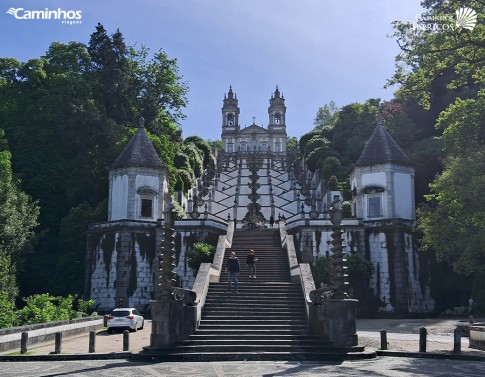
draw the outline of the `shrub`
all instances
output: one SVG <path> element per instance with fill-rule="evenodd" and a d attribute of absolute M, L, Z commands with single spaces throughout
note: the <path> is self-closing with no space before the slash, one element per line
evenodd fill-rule
<path fill-rule="evenodd" d="M 212 245 L 207 244 L 203 243 L 196 243 L 193 245 L 193 249 L 188 255 L 188 264 L 194 271 L 195 275 L 200 267 L 201 263 L 211 263 L 213 260 L 215 249 Z"/>
<path fill-rule="evenodd" d="M 94 305 L 94 300 L 85 301 L 81 299 L 77 299 L 77 296 L 73 295 L 68 295 L 67 297 L 51 296 L 48 294 L 38 294 L 24 298 L 26 305 L 18 311 L 17 325 L 23 325 L 68 320 L 86 315 L 90 307 Z"/>
<path fill-rule="evenodd" d="M 316 287 L 316 288 L 320 288 L 321 283 L 327 285 L 331 284 L 332 279 L 333 275 L 333 270 L 332 261 L 330 257 L 323 257 L 325 256 L 316 258 L 315 262 L 312 269 L 313 271 L 313 275 Z"/>

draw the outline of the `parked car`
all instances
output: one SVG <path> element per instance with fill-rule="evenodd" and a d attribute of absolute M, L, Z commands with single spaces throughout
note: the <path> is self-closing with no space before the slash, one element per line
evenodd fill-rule
<path fill-rule="evenodd" d="M 137 331 L 138 329 L 142 330 L 144 327 L 144 318 L 139 312 L 136 308 L 117 308 L 112 311 L 108 317 L 107 324 L 107 332 L 111 334 L 114 329 L 127 329 L 131 331 Z"/>

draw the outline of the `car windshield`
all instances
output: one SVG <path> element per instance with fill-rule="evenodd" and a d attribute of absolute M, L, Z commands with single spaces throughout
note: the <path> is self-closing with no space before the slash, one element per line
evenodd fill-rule
<path fill-rule="evenodd" d="M 125 311 L 119 310 L 121 311 L 113 311 L 111 314 L 111 316 L 116 317 L 125 317 L 130 315 L 130 313 L 129 311 Z"/>

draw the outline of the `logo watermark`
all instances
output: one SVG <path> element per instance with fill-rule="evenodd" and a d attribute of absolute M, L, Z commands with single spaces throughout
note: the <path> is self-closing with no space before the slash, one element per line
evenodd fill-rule
<path fill-rule="evenodd" d="M 431 15 L 420 14 L 416 16 L 416 22 L 413 29 L 427 31 L 425 30 L 434 31 L 453 31 L 462 29 L 473 30 L 477 23 L 477 13 L 471 8 L 467 7 L 463 7 L 455 11 L 455 14 Z"/>
<path fill-rule="evenodd" d="M 54 9 L 45 8 L 41 10 L 31 10 L 23 8 L 12 8 L 7 9 L 6 13 L 12 16 L 18 20 L 55 20 L 59 21 L 63 24 L 73 25 L 76 24 L 82 24 L 82 10 L 65 10 L 60 8 Z"/>

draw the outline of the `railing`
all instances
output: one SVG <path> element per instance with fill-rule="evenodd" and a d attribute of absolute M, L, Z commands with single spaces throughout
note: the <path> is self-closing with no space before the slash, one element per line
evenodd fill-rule
<path fill-rule="evenodd" d="M 305 306 L 308 317 L 309 313 L 309 306 L 313 303 L 310 297 L 310 293 L 315 290 L 315 286 L 313 276 L 311 270 L 310 265 L 306 263 L 298 263 L 296 252 L 292 235 L 288 235 L 286 231 L 286 227 L 285 223 L 280 221 L 278 225 L 279 227 L 281 246 L 286 248 L 290 270 L 291 280 L 293 282 L 299 282 L 301 285 L 305 300 Z"/>
<path fill-rule="evenodd" d="M 85 317 L 66 321 L 52 322 L 9 328 L 0 330 L 0 351 L 7 351 L 13 349 L 20 348 L 22 333 L 28 333 L 28 343 L 29 345 L 52 340 L 54 339 L 56 333 L 62 332 L 66 336 L 70 336 L 96 330 L 103 329 L 104 317 L 96 316 L 94 317 Z"/>
<path fill-rule="evenodd" d="M 224 256 L 226 248 L 231 246 L 234 233 L 234 222 L 229 222 L 226 235 L 220 235 L 219 238 L 215 253 L 213 263 L 202 263 L 199 269 L 193 286 L 191 292 L 195 293 L 196 297 L 185 298 L 186 293 L 179 291 L 179 294 L 183 293 L 183 300 L 192 300 L 192 305 L 197 305 L 197 327 L 200 322 L 202 310 L 204 306 L 210 282 L 219 282 L 224 260 Z"/>

